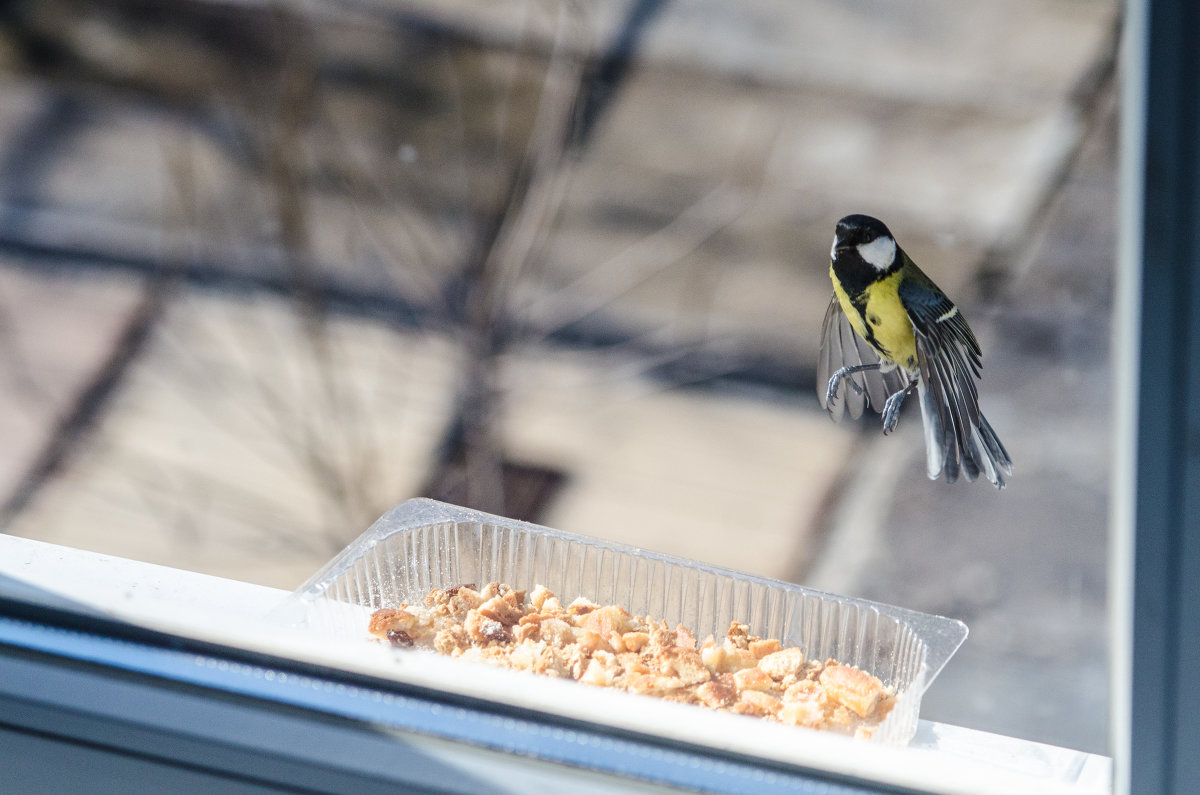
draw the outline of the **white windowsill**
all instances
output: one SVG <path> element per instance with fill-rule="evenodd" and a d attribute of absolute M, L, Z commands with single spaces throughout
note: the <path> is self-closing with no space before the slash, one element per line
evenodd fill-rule
<path fill-rule="evenodd" d="M 264 617 L 288 594 L 282 590 L 0 534 L 0 574 L 130 622 L 233 645 L 249 645 L 271 630 Z M 925 777 L 931 790 L 973 792 L 987 781 L 989 790 L 999 786 L 1026 793 L 1062 793 L 1066 795 L 1099 795 L 1111 792 L 1111 760 L 1106 757 L 929 721 L 921 721 L 917 736 L 906 750 L 871 748 L 866 755 L 906 769 L 909 785 Z"/>

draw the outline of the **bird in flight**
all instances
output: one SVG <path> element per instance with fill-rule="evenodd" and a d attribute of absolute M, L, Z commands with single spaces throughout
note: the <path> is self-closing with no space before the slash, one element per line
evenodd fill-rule
<path fill-rule="evenodd" d="M 849 215 L 838 222 L 832 247 L 830 273 L 835 291 L 824 318 L 817 379 L 818 400 L 836 422 L 847 412 L 857 419 L 867 404 L 881 415 L 885 435 L 895 429 L 902 401 L 914 391 L 918 394 L 924 426 L 928 478 L 973 481 L 981 474 L 1000 490 L 1012 472 L 1012 459 L 979 409 L 977 381 L 981 374 L 981 348 L 960 310 L 899 246 L 884 223 L 867 215 Z"/>

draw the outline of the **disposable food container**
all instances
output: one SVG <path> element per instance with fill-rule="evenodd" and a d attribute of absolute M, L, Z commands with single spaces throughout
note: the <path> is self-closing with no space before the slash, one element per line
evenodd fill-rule
<path fill-rule="evenodd" d="M 520 590 L 545 585 L 567 603 L 579 596 L 691 629 L 697 638 L 723 637 L 732 620 L 746 623 L 754 634 L 802 648 L 809 659 L 832 658 L 870 672 L 899 694 L 898 702 L 869 741 L 895 745 L 907 744 L 916 730 L 922 695 L 968 634 L 961 621 L 865 600 L 842 596 L 594 538 L 586 537 L 418 498 L 394 507 L 297 590 L 281 613 L 292 625 L 339 644 L 383 645 L 367 639 L 367 616 L 376 609 L 420 602 L 431 589 L 469 583 L 502 582 Z M 595 688 L 520 672 L 502 671 L 514 678 L 502 687 L 467 693 L 562 715 L 596 719 Z M 397 666 L 396 677 L 430 685 L 429 673 L 451 663 L 478 669 L 488 667 L 438 656 L 438 668 L 422 664 Z M 644 708 L 659 699 L 613 692 L 605 695 L 624 699 L 621 710 L 599 709 L 600 716 Z M 696 706 L 662 703 L 676 715 L 682 710 L 708 711 Z M 465 681 L 459 672 L 443 677 L 442 687 Z M 805 729 L 776 725 L 779 730 L 811 734 Z M 638 725 L 662 728 L 661 720 L 648 720 Z M 719 715 L 729 720 L 752 721 L 741 716 Z M 480 674 L 492 683 L 495 673 Z"/>

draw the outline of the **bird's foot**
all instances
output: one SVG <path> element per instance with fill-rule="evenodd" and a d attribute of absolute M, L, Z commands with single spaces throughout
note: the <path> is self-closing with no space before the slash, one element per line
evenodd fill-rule
<path fill-rule="evenodd" d="M 883 431 L 886 436 L 894 431 L 898 424 L 900 408 L 908 394 L 914 390 L 916 385 L 915 381 L 888 397 L 881 412 L 882 416 Z"/>
<path fill-rule="evenodd" d="M 883 434 L 887 435 L 894 431 L 898 424 L 899 414 L 899 410 L 906 394 L 903 390 L 890 396 L 885 402 L 882 413 Z"/>
<path fill-rule="evenodd" d="M 837 398 L 840 383 L 843 379 L 847 380 L 851 388 L 855 390 L 856 394 L 862 394 L 864 390 L 854 379 L 849 377 L 855 370 L 854 368 L 844 367 L 833 374 L 828 383 L 825 402 L 827 410 L 832 412 L 834 404 Z"/>

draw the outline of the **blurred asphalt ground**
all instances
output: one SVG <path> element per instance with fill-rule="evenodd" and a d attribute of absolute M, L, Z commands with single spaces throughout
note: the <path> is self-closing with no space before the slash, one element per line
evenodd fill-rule
<path fill-rule="evenodd" d="M 947 0 L 855 12 L 839 3 L 758 1 L 733 11 L 723 4 L 671 5 L 646 40 L 650 68 L 627 86 L 577 179 L 591 189 L 570 202 L 557 253 L 567 276 L 586 274 L 591 251 L 624 253 L 674 211 L 708 221 L 678 196 L 728 182 L 751 198 L 748 211 L 696 249 L 688 265 L 629 291 L 612 310 L 624 322 L 666 317 L 663 335 L 689 325 L 679 295 L 711 283 L 700 325 L 810 366 L 829 288 L 823 263 L 835 218 L 855 210 L 884 216 L 907 249 L 961 304 L 984 348 L 983 409 L 1014 458 L 1014 476 L 1002 494 L 983 484 L 930 483 L 924 476 L 918 413 L 909 405 L 897 433 L 884 439 L 872 419 L 858 428 L 830 424 L 811 393 L 754 395 L 669 390 L 614 358 L 531 351 L 513 359 L 514 402 L 505 434 L 515 451 L 572 472 L 571 485 L 542 519 L 544 523 L 965 620 L 972 634 L 925 699 L 922 717 L 1102 753 L 1107 752 L 1106 535 L 1111 416 L 1109 342 L 1115 244 L 1116 96 L 1109 82 L 1113 5 L 1057 0 L 982 3 L 969 10 Z M 338 515 L 315 498 L 289 432 L 324 405 L 314 398 L 278 412 L 292 394 L 316 393 L 287 303 L 218 290 L 155 295 L 145 274 L 120 264 L 205 248 L 180 231 L 171 150 L 189 144 L 229 236 L 261 237 L 270 223 L 231 201 L 245 186 L 180 118 L 106 90 L 93 94 L 21 74 L 2 78 L 0 117 L 0 490 L 10 533 L 290 588 L 356 535 L 371 517 Z M 438 338 L 413 339 L 357 317 L 335 322 L 336 375 L 362 412 L 320 431 L 337 458 L 356 462 L 347 438 L 372 436 L 375 468 L 358 482 L 371 505 L 417 489 L 453 396 L 452 352 Z M 892 41 L 894 69 L 870 69 L 870 60 L 849 58 L 820 31 L 856 31 L 864 51 Z M 470 26 L 469 4 L 445 2 L 435 11 Z M 337 198 L 314 196 L 329 219 L 340 217 Z M 341 239 L 334 220 L 317 246 Z M 269 268 L 243 253 L 240 267 Z"/>

